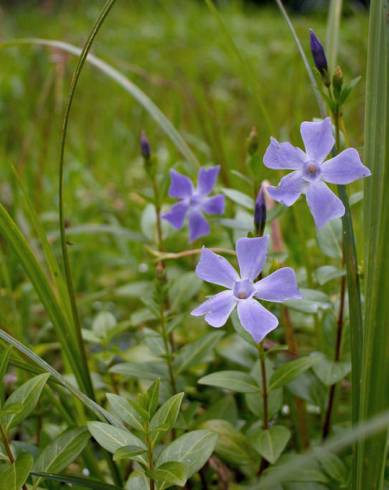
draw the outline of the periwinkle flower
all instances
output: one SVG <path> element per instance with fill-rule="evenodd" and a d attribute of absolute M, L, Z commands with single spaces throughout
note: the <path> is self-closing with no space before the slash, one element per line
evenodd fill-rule
<path fill-rule="evenodd" d="M 224 326 L 236 306 L 238 315 L 242 326 L 258 344 L 268 333 L 278 326 L 278 318 L 260 304 L 257 299 L 274 302 L 281 302 L 291 299 L 297 299 L 301 298 L 294 271 L 288 267 L 279 269 L 263 279 L 256 280 L 265 265 L 268 247 L 269 236 L 257 238 L 242 238 L 237 241 L 236 250 L 240 273 L 239 275 L 226 259 L 206 248 L 202 250 L 201 257 L 196 269 L 197 276 L 207 282 L 225 287 L 227 289 L 211 297 L 190 313 L 194 316 L 205 316 L 205 321 L 213 327 L 218 328 Z"/>
<path fill-rule="evenodd" d="M 170 170 L 171 181 L 169 191 L 169 196 L 180 200 L 168 212 L 162 215 L 163 219 L 167 220 L 171 225 L 177 229 L 182 228 L 187 217 L 188 221 L 190 242 L 198 238 L 209 234 L 210 228 L 208 223 L 204 217 L 204 213 L 218 215 L 223 214 L 224 210 L 225 200 L 223 195 L 209 196 L 215 185 L 220 170 L 220 166 L 214 166 L 209 168 L 202 167 L 199 171 L 198 176 L 198 184 L 195 189 L 189 178 L 174 170 Z"/>
<path fill-rule="evenodd" d="M 364 177 L 371 176 L 370 170 L 362 164 L 358 152 L 353 148 L 348 148 L 329 160 L 325 160 L 333 147 L 335 142 L 332 132 L 331 119 L 328 117 L 319 122 L 303 122 L 300 129 L 305 148 L 305 152 L 287 142 L 280 143 L 272 137 L 264 156 L 264 163 L 266 167 L 279 170 L 294 170 L 280 180 L 278 187 L 268 187 L 268 193 L 273 199 L 287 206 L 293 205 L 302 193 L 305 193 L 308 205 L 317 227 L 321 228 L 329 221 L 343 216 L 345 212 L 344 204 L 325 183 L 345 185 Z"/>

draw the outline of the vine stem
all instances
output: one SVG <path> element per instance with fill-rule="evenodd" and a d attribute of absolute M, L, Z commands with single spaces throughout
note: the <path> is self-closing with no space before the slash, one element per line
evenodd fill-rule
<path fill-rule="evenodd" d="M 163 297 L 160 306 L 160 320 L 161 332 L 163 339 L 166 357 L 166 362 L 168 369 L 171 388 L 173 394 L 177 393 L 176 381 L 172 361 L 172 357 L 175 347 L 173 333 L 168 334 L 166 323 L 166 311 L 169 307 L 169 301 L 167 293 L 165 290 L 167 283 L 166 268 L 163 260 L 158 260 L 156 267 L 157 278 L 159 279 L 163 293 Z M 162 230 L 161 213 L 161 203 L 160 194 L 156 178 L 155 173 L 152 173 L 151 178 L 155 202 L 156 218 L 156 226 L 157 244 L 158 252 L 164 254 L 164 246 Z M 174 431 L 172 431 L 173 439 L 174 437 Z"/>
<path fill-rule="evenodd" d="M 1 438 L 9 460 L 10 464 L 14 464 L 15 463 L 15 459 L 10 446 L 7 435 L 1 423 L 0 425 L 0 430 Z M 23 484 L 22 489 L 24 490 L 28 490 L 26 484 Z"/>
<path fill-rule="evenodd" d="M 268 397 L 267 380 L 266 361 L 266 357 L 263 342 L 258 344 L 258 350 L 260 367 L 261 375 L 262 393 L 263 415 L 263 420 L 262 424 L 263 430 L 269 430 L 269 420 Z M 267 460 L 262 458 L 260 466 L 257 475 L 259 475 L 267 468 L 268 464 Z"/>

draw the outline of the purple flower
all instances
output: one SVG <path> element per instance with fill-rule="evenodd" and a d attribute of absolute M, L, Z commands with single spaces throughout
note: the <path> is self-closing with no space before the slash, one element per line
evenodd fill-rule
<path fill-rule="evenodd" d="M 292 206 L 301 194 L 305 193 L 308 205 L 313 216 L 316 225 L 319 229 L 329 221 L 343 216 L 345 211 L 343 203 L 330 189 L 325 183 L 345 185 L 364 177 L 371 176 L 370 170 L 362 164 L 358 152 L 353 148 L 348 148 L 329 160 L 324 161 L 333 147 L 335 142 L 333 137 L 331 120 L 329 117 L 319 122 L 302 122 L 301 127 L 301 133 L 305 148 L 305 152 L 287 142 L 280 143 L 272 137 L 264 156 L 264 163 L 267 168 L 282 170 L 286 169 L 294 171 L 282 178 L 278 187 L 268 187 L 269 195 L 275 200 L 280 202 L 286 206 Z"/>
<path fill-rule="evenodd" d="M 225 287 L 227 289 L 211 297 L 190 313 L 194 316 L 204 316 L 207 323 L 213 327 L 218 328 L 225 324 L 233 310 L 237 307 L 238 317 L 243 327 L 253 338 L 258 344 L 271 331 L 277 327 L 278 319 L 258 302 L 255 298 L 267 301 L 278 302 L 301 298 L 294 271 L 290 268 L 281 268 L 265 278 L 255 282 L 263 268 L 266 260 L 269 236 L 258 238 L 242 238 L 237 241 L 236 250 L 240 273 L 239 275 L 226 259 L 206 248 L 202 250 L 201 257 L 196 269 L 196 273 L 202 280 Z"/>
<path fill-rule="evenodd" d="M 190 237 L 191 242 L 202 236 L 208 235 L 210 230 L 208 222 L 204 218 L 203 214 L 223 214 L 225 201 L 223 195 L 217 195 L 212 197 L 208 197 L 214 188 L 220 169 L 220 165 L 208 168 L 202 167 L 199 171 L 197 188 L 194 188 L 191 180 L 187 177 L 174 170 L 170 170 L 171 182 L 168 195 L 179 200 L 168 212 L 162 215 L 163 219 L 167 220 L 171 225 L 177 229 L 182 228 L 186 217 L 188 218 Z"/>

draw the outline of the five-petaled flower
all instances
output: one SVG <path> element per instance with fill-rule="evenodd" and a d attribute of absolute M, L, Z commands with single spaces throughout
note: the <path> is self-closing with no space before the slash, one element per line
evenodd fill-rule
<path fill-rule="evenodd" d="M 223 215 L 225 202 L 223 195 L 209 196 L 214 187 L 220 170 L 220 166 L 215 166 L 208 168 L 200 168 L 198 176 L 198 184 L 196 189 L 189 178 L 174 170 L 170 170 L 171 182 L 169 192 L 169 196 L 179 199 L 179 202 L 174 205 L 168 212 L 162 215 L 163 219 L 167 220 L 172 226 L 178 229 L 182 228 L 186 217 L 188 217 L 190 241 L 194 241 L 198 238 L 209 234 L 210 228 L 208 223 L 205 219 L 203 213 Z"/>
<path fill-rule="evenodd" d="M 327 156 L 333 148 L 335 142 L 332 131 L 331 119 L 329 117 L 319 122 L 302 122 L 301 127 L 301 134 L 305 147 L 305 152 L 287 142 L 280 143 L 273 138 L 264 155 L 264 163 L 267 168 L 282 170 L 295 170 L 282 178 L 278 186 L 268 188 L 268 192 L 273 199 L 287 206 L 294 204 L 301 194 L 305 193 L 308 205 L 313 216 L 316 225 L 319 229 L 329 221 L 344 216 L 345 210 L 343 203 L 329 188 L 325 183 L 345 185 L 364 177 L 371 175 L 370 170 L 362 164 L 358 152 L 353 148 L 348 148 L 329 160 L 325 161 Z"/>
<path fill-rule="evenodd" d="M 195 316 L 204 316 L 207 323 L 216 328 L 222 327 L 227 321 L 234 308 L 237 307 L 238 316 L 242 326 L 253 338 L 258 344 L 271 331 L 278 326 L 278 318 L 261 305 L 255 298 L 273 302 L 281 302 L 291 299 L 297 299 L 301 298 L 294 271 L 288 267 L 279 269 L 263 279 L 256 281 L 265 264 L 266 260 L 269 238 L 265 236 L 260 238 L 242 238 L 237 241 L 236 250 L 240 273 L 239 275 L 226 259 L 206 248 L 202 250 L 201 257 L 196 269 L 196 273 L 202 280 L 225 287 L 227 289 L 211 297 L 190 313 Z"/>

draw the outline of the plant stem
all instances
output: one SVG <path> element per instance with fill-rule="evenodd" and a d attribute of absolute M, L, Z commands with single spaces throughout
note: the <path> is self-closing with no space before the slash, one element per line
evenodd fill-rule
<path fill-rule="evenodd" d="M 165 264 L 162 260 L 158 260 L 156 267 L 156 275 L 161 287 L 162 295 L 160 303 L 160 324 L 164 345 L 166 362 L 168 369 L 171 388 L 173 394 L 177 393 L 176 383 L 173 366 L 174 338 L 172 333 L 169 334 L 167 330 L 166 319 L 166 312 L 169 308 L 169 302 L 168 295 L 166 290 L 168 283 Z M 158 252 L 164 253 L 164 247 L 162 231 L 161 212 L 161 200 L 157 181 L 154 170 L 150 174 L 153 189 L 156 215 L 156 226 L 157 244 Z"/>
<path fill-rule="evenodd" d="M 7 454 L 7 456 L 11 465 L 15 464 L 15 459 L 12 452 L 8 439 L 7 435 L 1 423 L 0 426 L 0 433 L 3 444 Z M 23 484 L 22 488 L 24 489 L 22 490 L 27 490 L 27 488 L 26 484 Z"/>
<path fill-rule="evenodd" d="M 344 275 L 341 279 L 340 304 L 337 322 L 337 330 L 335 351 L 334 360 L 335 362 L 339 362 L 340 359 L 342 336 L 344 328 L 344 312 L 345 300 L 346 282 L 346 278 Z M 328 436 L 330 432 L 333 409 L 334 400 L 335 396 L 336 384 L 332 384 L 329 389 L 328 402 L 325 416 L 324 421 L 322 433 L 322 439 L 325 440 Z"/>
<path fill-rule="evenodd" d="M 263 415 L 263 429 L 266 430 L 269 428 L 268 401 L 267 378 L 266 367 L 265 356 L 265 352 L 262 341 L 258 346 L 259 357 L 261 374 L 262 388 Z"/>
<path fill-rule="evenodd" d="M 146 440 L 147 452 L 148 462 L 149 472 L 153 471 L 154 467 L 153 454 L 153 449 L 151 440 L 149 434 L 149 426 L 147 422 L 146 433 Z M 155 490 L 155 484 L 154 480 L 150 477 L 149 476 L 150 490 Z"/>

